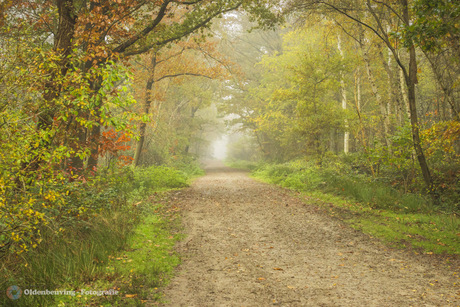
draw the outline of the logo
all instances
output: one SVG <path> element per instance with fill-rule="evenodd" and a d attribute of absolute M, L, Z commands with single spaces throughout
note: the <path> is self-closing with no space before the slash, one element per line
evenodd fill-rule
<path fill-rule="evenodd" d="M 22 291 L 18 286 L 14 285 L 9 287 L 8 287 L 6 292 L 8 297 L 12 300 L 15 300 L 21 297 L 22 293 Z"/>

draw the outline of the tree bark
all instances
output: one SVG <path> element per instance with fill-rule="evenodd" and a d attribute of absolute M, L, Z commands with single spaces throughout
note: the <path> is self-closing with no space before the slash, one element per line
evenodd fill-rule
<path fill-rule="evenodd" d="M 154 83 L 156 64 L 157 66 L 157 52 L 153 52 L 151 62 L 148 73 L 149 73 L 149 77 L 147 81 L 145 91 L 144 114 L 149 114 L 152 101 L 152 92 Z M 146 123 L 142 121 L 139 125 L 139 140 L 136 145 L 136 148 L 133 163 L 135 167 L 139 166 L 140 159 L 145 141 L 146 127 Z"/>
<path fill-rule="evenodd" d="M 411 125 L 414 147 L 421 170 L 425 183 L 431 193 L 433 189 L 433 183 L 432 178 L 421 143 L 420 136 L 416 100 L 415 88 L 417 81 L 417 73 L 416 52 L 415 47 L 412 43 L 409 50 L 409 68 L 405 75 L 405 78 L 408 90 L 408 99 L 411 118 Z M 409 9 L 407 0 L 400 0 L 403 11 L 403 19 L 406 24 L 410 24 Z"/>
<path fill-rule="evenodd" d="M 360 125 L 361 139 L 361 144 L 366 155 L 368 154 L 368 149 L 366 140 L 366 136 L 364 126 L 363 120 L 361 114 L 361 75 L 360 69 L 358 66 L 355 72 L 355 106 L 359 121 Z M 375 171 L 373 165 L 368 156 L 367 158 L 372 176 L 375 177 Z M 358 141 L 360 139 L 359 135 L 358 137 Z"/>
<path fill-rule="evenodd" d="M 342 109 L 345 110 L 347 109 L 347 100 L 345 84 L 343 73 L 342 71 L 341 73 L 341 78 L 340 82 L 341 86 L 342 106 Z M 348 129 L 349 127 L 347 119 L 345 119 L 344 126 L 345 124 L 344 139 L 344 145 L 343 150 L 344 154 L 348 154 L 349 152 L 349 133 Z M 337 46 L 342 59 L 343 61 L 344 57 L 343 51 L 341 45 L 341 38 L 339 34 L 338 38 L 338 42 Z"/>
<path fill-rule="evenodd" d="M 382 51 L 382 47 L 379 45 L 379 55 L 384 68 L 387 74 L 388 93 L 386 104 L 383 104 L 384 111 L 385 115 L 384 118 L 387 129 L 387 133 L 390 133 L 391 129 L 390 117 L 391 115 L 391 109 L 392 102 L 396 102 L 397 96 L 394 79 L 393 73 L 390 66 L 391 62 L 391 54 L 387 63 L 385 59 Z M 391 153 L 391 147 L 389 147 L 390 151 Z"/>
<path fill-rule="evenodd" d="M 53 52 L 57 55 L 59 59 L 56 63 L 57 67 L 53 68 L 48 72 L 49 78 L 44 85 L 43 102 L 41 106 L 37 122 L 37 131 L 46 131 L 52 128 L 56 111 L 55 100 L 60 96 L 62 89 L 62 79 L 66 74 L 69 68 L 70 56 L 72 49 L 72 41 L 74 37 L 76 22 L 76 17 L 74 13 L 74 0 L 57 0 L 56 3 L 59 18 L 56 32 L 54 40 Z M 32 158 L 31 162 L 25 162 L 21 165 L 23 170 L 36 171 L 38 170 L 43 159 L 40 154 Z M 51 145 L 51 140 L 40 140 L 40 147 L 46 149 Z"/>
<path fill-rule="evenodd" d="M 50 72 L 50 78 L 46 83 L 44 93 L 45 109 L 40 115 L 38 121 L 38 129 L 44 130 L 52 126 L 55 111 L 54 104 L 54 100 L 58 98 L 62 89 L 60 78 L 64 77 L 69 69 L 68 65 L 70 61 L 69 56 L 72 51 L 72 41 L 74 37 L 76 22 L 76 17 L 74 13 L 74 0 L 57 0 L 56 2 L 59 18 L 57 32 L 54 41 L 53 51 L 58 55 L 59 59 L 57 63 L 57 67 Z"/>
<path fill-rule="evenodd" d="M 146 123 L 142 121 L 139 125 L 139 139 L 136 145 L 136 149 L 133 162 L 133 165 L 137 167 L 138 166 L 145 141 L 146 127 Z M 153 74 L 149 79 L 146 85 L 146 94 L 144 108 L 144 113 L 147 114 L 149 113 L 150 107 L 152 100 L 152 95 L 151 95 L 154 82 L 153 79 Z"/>
<path fill-rule="evenodd" d="M 406 83 L 404 73 L 402 69 L 400 67 L 399 72 L 400 81 L 399 83 L 400 87 L 400 91 L 402 98 L 402 102 L 403 106 L 400 107 L 403 108 L 406 113 L 408 119 L 410 120 L 411 116 L 410 115 L 409 102 L 408 95 L 406 87 Z"/>
<path fill-rule="evenodd" d="M 388 116 L 385 105 L 379 92 L 371 67 L 371 65 L 368 53 L 362 43 L 361 46 L 364 62 L 365 60 L 367 70 L 368 78 L 371 85 L 372 91 L 376 99 L 378 107 L 379 106 L 382 119 L 383 129 L 384 130 L 383 135 L 383 139 L 388 149 L 391 150 L 391 143 L 389 139 L 389 123 Z"/>

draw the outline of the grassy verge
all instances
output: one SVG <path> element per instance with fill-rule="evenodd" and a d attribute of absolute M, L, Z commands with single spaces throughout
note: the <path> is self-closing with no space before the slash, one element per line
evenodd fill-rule
<path fill-rule="evenodd" d="M 258 163 L 249 161 L 239 160 L 228 160 L 224 161 L 225 164 L 226 165 L 233 168 L 238 169 L 250 171 L 252 171 L 256 170 L 256 169 L 261 166 Z"/>
<path fill-rule="evenodd" d="M 146 301 L 159 300 L 159 295 L 155 293 L 155 288 L 164 285 L 173 269 L 179 262 L 179 257 L 172 252 L 173 246 L 180 236 L 177 232 L 175 211 L 167 205 L 165 191 L 187 186 L 192 178 L 202 173 L 199 169 L 188 164 L 186 168 L 180 169 L 169 167 L 152 167 L 133 170 L 113 182 L 123 183 L 123 188 L 113 187 L 110 198 L 104 196 L 108 189 L 102 189 L 98 195 L 93 195 L 94 203 L 103 209 L 85 219 L 72 220 L 62 225 L 49 225 L 41 230 L 41 244 L 36 248 L 21 254 L 4 257 L 0 265 L 0 285 L 2 292 L 0 299 L 0 306 L 142 306 Z M 8 298 L 5 291 L 13 285 L 18 286 L 22 291 L 17 299 Z M 42 291 L 31 295 L 27 295 L 30 290 Z M 49 294 L 50 291 L 62 291 L 57 295 Z M 85 200 L 89 207 L 93 203 L 89 200 Z M 16 288 L 10 294 L 17 295 Z M 104 204 L 97 203 L 104 199 Z"/>
<path fill-rule="evenodd" d="M 280 165 L 268 164 L 262 165 L 253 171 L 253 176 L 258 179 L 302 192 L 307 201 L 323 207 L 333 215 L 365 233 L 382 240 L 394 247 L 402 248 L 409 247 L 418 253 L 459 255 L 460 251 L 460 242 L 459 237 L 460 221 L 456 211 L 448 210 L 441 205 L 435 206 L 427 199 L 420 195 L 405 193 L 396 190 L 382 183 L 373 181 L 363 177 L 344 176 L 320 169 L 297 161 Z"/>
<path fill-rule="evenodd" d="M 143 209 L 143 218 L 136 226 L 127 240 L 125 248 L 109 256 L 102 273 L 93 281 L 80 286 L 75 296 L 61 296 L 55 301 L 55 306 L 143 306 L 148 302 L 157 302 L 162 299 L 158 288 L 166 285 L 175 267 L 180 263 L 180 259 L 173 251 L 174 245 L 181 237 L 177 227 L 179 221 L 174 209 L 158 201 L 159 196 L 150 199 Z M 81 292 L 82 289 L 89 290 L 110 290 L 116 295 L 107 295 L 103 296 L 91 295 Z"/>

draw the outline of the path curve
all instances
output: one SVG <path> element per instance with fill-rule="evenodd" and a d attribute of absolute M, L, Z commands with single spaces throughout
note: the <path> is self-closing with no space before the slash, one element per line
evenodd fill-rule
<path fill-rule="evenodd" d="M 165 289 L 164 296 L 168 306 L 376 306 L 458 306 L 460 302 L 457 269 L 433 263 L 428 256 L 416 256 L 407 252 L 388 249 L 378 241 L 348 227 L 338 220 L 328 216 L 315 206 L 306 204 L 286 190 L 256 181 L 248 177 L 246 173 L 224 167 L 221 163 L 214 162 L 207 169 L 207 175 L 195 181 L 190 188 L 177 192 L 174 203 L 181 208 L 187 237 L 178 245 L 178 252 L 183 256 L 183 261 L 169 286 Z"/>

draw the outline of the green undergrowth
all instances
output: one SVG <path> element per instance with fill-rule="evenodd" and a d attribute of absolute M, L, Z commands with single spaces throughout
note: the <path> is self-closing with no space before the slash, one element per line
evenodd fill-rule
<path fill-rule="evenodd" d="M 165 285 L 168 275 L 179 262 L 179 258 L 172 251 L 172 247 L 179 237 L 176 226 L 177 222 L 174 212 L 167 204 L 167 191 L 187 186 L 194 177 L 203 174 L 199 167 L 191 163 L 182 168 L 180 164 L 174 167 L 156 166 L 145 168 L 128 169 L 111 175 L 117 177 L 109 187 L 111 193 L 107 193 L 107 186 L 103 189 L 93 189 L 85 192 L 88 198 L 84 200 L 87 205 L 99 208 L 94 213 L 83 218 L 48 225 L 41 229 L 41 243 L 35 248 L 18 255 L 3 256 L 0 265 L 0 285 L 2 292 L 0 299 L 0 306 L 142 306 L 146 300 L 155 301 L 160 298 L 155 292 L 155 288 Z M 25 289 L 41 291 L 68 291 L 68 295 L 26 295 Z M 21 296 L 13 301 L 6 296 L 6 289 L 15 284 L 22 290 Z M 81 292 L 82 288 L 88 291 L 118 291 L 117 295 L 98 296 L 97 293 Z"/>
<path fill-rule="evenodd" d="M 123 249 L 109 256 L 98 279 L 84 285 L 83 289 L 107 290 L 112 289 L 115 295 L 98 296 L 84 295 L 80 293 L 75 296 L 62 296 L 55 302 L 55 306 L 144 306 L 147 302 L 152 303 L 161 301 L 161 296 L 159 288 L 165 286 L 168 282 L 174 269 L 180 262 L 180 258 L 173 250 L 175 243 L 182 237 L 178 230 L 179 221 L 174 209 L 163 203 L 157 201 L 159 196 L 150 200 L 150 204 L 144 206 L 142 219 L 132 231 Z"/>
<path fill-rule="evenodd" d="M 386 209 L 375 209 L 369 204 L 356 203 L 353 199 L 318 191 L 302 192 L 308 203 L 317 205 L 324 208 L 332 215 L 351 225 L 354 228 L 372 236 L 387 242 L 390 246 L 398 248 L 412 248 L 416 253 L 441 254 L 460 254 L 459 236 L 458 231 L 460 224 L 458 218 L 454 215 L 449 215 L 433 213 L 411 213 Z"/>
<path fill-rule="evenodd" d="M 333 215 L 365 233 L 382 240 L 394 247 L 409 247 L 420 253 L 451 254 L 460 254 L 460 249 L 459 231 L 460 225 L 457 208 L 451 205 L 433 204 L 429 198 L 419 194 L 403 193 L 380 181 L 362 175 L 354 176 L 349 174 L 344 175 L 329 169 L 320 168 L 303 161 L 295 161 L 290 163 L 278 164 L 260 164 L 252 168 L 252 176 L 258 179 L 302 192 L 309 202 L 323 207 Z"/>
<path fill-rule="evenodd" d="M 225 161 L 225 165 L 226 165 L 233 168 L 238 169 L 250 171 L 256 170 L 260 165 L 259 163 L 249 161 L 241 160 L 235 160 L 231 159 L 233 160 L 227 160 Z"/>

